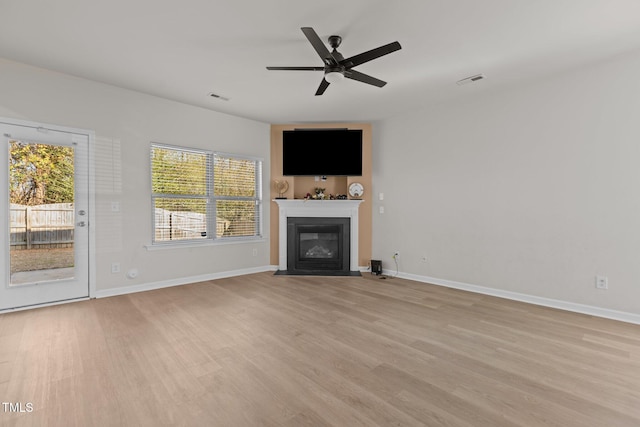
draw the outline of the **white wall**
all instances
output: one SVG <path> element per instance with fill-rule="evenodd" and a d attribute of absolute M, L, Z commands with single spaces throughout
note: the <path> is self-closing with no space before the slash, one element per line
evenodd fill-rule
<path fill-rule="evenodd" d="M 374 190 L 377 205 L 385 205 L 384 215 L 374 206 L 373 254 L 388 269 L 396 271 L 391 257 L 393 250 L 400 250 L 399 271 L 410 276 L 434 278 L 605 309 L 640 314 L 640 79 L 640 52 L 588 67 L 505 90 L 379 122 L 374 125 Z M 595 289 L 595 275 L 609 276 L 609 291 Z M 384 192 L 385 200 L 377 201 L 377 193 Z"/>
<path fill-rule="evenodd" d="M 96 135 L 96 224 L 96 289 L 103 293 L 116 293 L 128 286 L 144 287 L 149 284 L 182 282 L 184 278 L 203 277 L 235 271 L 250 271 L 268 266 L 269 208 L 267 200 L 264 212 L 264 242 L 151 251 L 144 247 L 151 243 L 151 220 L 149 146 L 151 141 L 263 157 L 264 177 L 269 177 L 269 125 L 207 110 L 0 59 L 0 116 L 4 117 L 93 130 Z M 121 274 L 110 274 L 111 262 L 121 262 Z M 140 275 L 135 279 L 127 279 L 125 273 L 132 268 L 138 268 Z M 111 201 L 121 202 L 120 213 L 111 213 Z M 265 178 L 263 194 L 268 195 L 269 180 Z M 253 257 L 254 247 L 259 255 Z"/>
<path fill-rule="evenodd" d="M 400 250 L 399 270 L 409 275 L 447 280 L 631 313 L 640 313 L 640 124 L 640 80 L 640 52 L 584 69 L 528 84 L 522 87 L 387 120 L 374 124 L 372 197 L 384 191 L 383 214 L 374 206 L 373 258 L 382 259 L 386 269 L 396 269 L 391 259 L 392 250 Z M 148 148 L 153 141 L 261 156 L 265 160 L 264 177 L 269 177 L 269 125 L 181 104 L 0 59 L 0 116 L 95 130 L 96 136 L 96 273 L 98 290 L 107 293 L 138 286 L 268 266 L 268 242 L 154 251 L 144 249 L 151 239 Z M 595 290 L 594 275 L 608 275 L 610 290 Z M 141 271 L 138 279 L 127 279 L 123 273 L 134 267 Z M 110 274 L 111 261 L 122 263 L 122 274 Z M 110 213 L 111 201 L 121 202 L 121 213 Z M 269 224 L 269 209 L 264 208 L 265 224 Z M 268 180 L 264 182 L 264 195 L 268 193 Z"/>

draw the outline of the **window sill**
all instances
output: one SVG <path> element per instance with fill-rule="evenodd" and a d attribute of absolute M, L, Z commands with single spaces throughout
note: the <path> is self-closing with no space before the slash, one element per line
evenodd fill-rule
<path fill-rule="evenodd" d="M 244 238 L 224 239 L 203 241 L 201 242 L 197 241 L 177 242 L 153 244 L 143 245 L 147 251 L 167 250 L 174 249 L 219 246 L 224 245 L 258 243 L 262 243 L 267 240 L 263 237 L 258 237 L 256 238 L 253 237 L 249 238 Z"/>

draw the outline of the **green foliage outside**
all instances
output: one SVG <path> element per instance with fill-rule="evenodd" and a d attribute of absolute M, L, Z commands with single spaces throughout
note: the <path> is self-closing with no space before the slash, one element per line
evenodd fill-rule
<path fill-rule="evenodd" d="M 154 147 L 152 151 L 152 192 L 158 194 L 181 195 L 185 198 L 163 199 L 156 199 L 156 207 L 173 211 L 206 213 L 206 207 L 199 199 L 188 196 L 207 196 L 206 168 L 207 160 L 207 154 L 193 153 L 170 149 Z"/>
<path fill-rule="evenodd" d="M 9 164 L 10 172 L 10 202 L 29 206 L 58 203 L 74 203 L 74 171 L 73 148 L 41 144 L 35 144 L 16 141 L 10 141 L 10 148 Z"/>
<path fill-rule="evenodd" d="M 213 159 L 213 190 L 209 189 L 207 169 L 209 154 L 162 147 L 152 147 L 152 191 L 157 195 L 173 195 L 171 198 L 155 197 L 155 207 L 175 212 L 191 212 L 206 214 L 206 203 L 202 202 L 213 193 L 216 200 L 216 217 L 218 221 L 229 222 L 229 227 L 224 231 L 224 236 L 238 236 L 255 235 L 256 220 L 256 181 L 260 171 L 256 170 L 257 161 L 217 156 Z"/>
<path fill-rule="evenodd" d="M 247 198 L 243 200 L 218 200 L 216 204 L 217 210 L 216 217 L 229 221 L 230 225 L 225 232 L 225 236 L 238 236 L 255 235 L 256 217 L 256 206 L 255 202 L 256 190 L 256 162 L 244 159 L 216 158 L 214 164 L 214 190 L 216 196 Z"/>

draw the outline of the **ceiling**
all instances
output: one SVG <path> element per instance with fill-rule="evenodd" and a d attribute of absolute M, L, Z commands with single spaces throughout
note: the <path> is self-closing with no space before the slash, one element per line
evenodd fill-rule
<path fill-rule="evenodd" d="M 435 106 L 452 98 L 471 97 L 475 94 L 519 84 L 538 77 L 600 61 L 628 51 L 640 49 L 640 0 L 415 0 L 352 0 L 348 1 L 256 0 L 217 1 L 213 0 L 117 0 L 101 1 L 79 0 L 0 0 L 0 56 L 5 58 L 205 108 L 271 123 L 373 121 L 398 115 L 416 108 Z M 267 71 L 266 66 L 319 66 L 323 64 L 299 27 L 312 26 L 324 41 L 333 33 L 343 37 L 339 51 L 346 57 L 398 40 L 403 49 L 354 68 L 389 83 L 381 89 L 348 79 L 330 86 L 323 96 L 314 96 L 323 72 L 303 71 Z M 455 81 L 479 73 L 487 75 L 485 80 L 462 86 Z M 227 101 L 207 96 L 211 92 L 226 97 Z"/>

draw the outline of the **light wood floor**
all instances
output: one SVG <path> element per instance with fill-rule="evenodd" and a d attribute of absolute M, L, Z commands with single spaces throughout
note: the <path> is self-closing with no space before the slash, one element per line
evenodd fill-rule
<path fill-rule="evenodd" d="M 204 426 L 475 426 L 594 426 L 603 427 L 640 426 L 640 326 L 565 312 L 398 279 L 381 280 L 374 277 L 286 277 L 263 273 L 147 292 L 0 315 L 0 402 L 32 402 L 33 413 L 5 413 L 0 405 L 0 425 L 5 426 L 150 426 L 173 425 Z"/>

